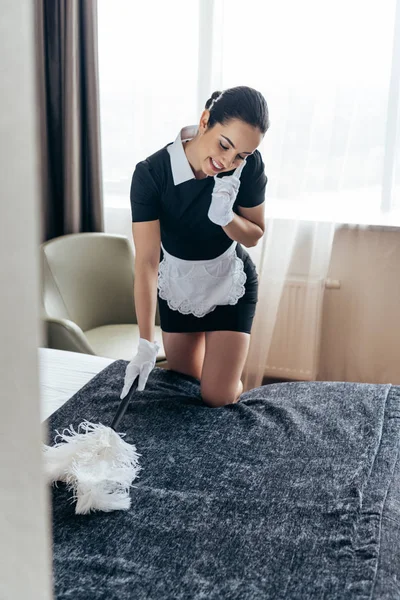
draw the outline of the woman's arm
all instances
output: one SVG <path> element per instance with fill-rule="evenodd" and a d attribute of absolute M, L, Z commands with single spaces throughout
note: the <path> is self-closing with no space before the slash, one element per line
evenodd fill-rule
<path fill-rule="evenodd" d="M 139 327 L 140 337 L 154 343 L 155 320 L 157 297 L 157 283 L 161 241 L 159 219 L 154 221 L 140 222 L 132 223 L 132 230 L 135 249 L 135 266 L 134 289 L 134 297 L 136 313 Z"/>
<path fill-rule="evenodd" d="M 256 246 L 258 241 L 263 235 L 265 230 L 264 207 L 264 203 L 263 203 L 255 207 L 249 208 L 239 207 L 240 216 L 234 212 L 234 217 L 232 221 L 222 228 L 231 239 L 240 243 L 247 247 L 252 247 Z"/>

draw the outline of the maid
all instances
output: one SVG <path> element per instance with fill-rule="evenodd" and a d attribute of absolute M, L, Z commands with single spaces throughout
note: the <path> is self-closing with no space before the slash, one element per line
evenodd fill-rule
<path fill-rule="evenodd" d="M 135 247 L 135 272 L 134 299 L 140 334 L 137 353 L 127 367 L 121 399 L 126 395 L 138 376 L 138 390 L 143 390 L 150 372 L 154 367 L 159 346 L 154 340 L 155 315 L 157 298 L 164 346 L 169 368 L 200 380 L 202 400 L 214 407 L 236 402 L 243 391 L 241 377 L 249 347 L 251 329 L 257 302 L 258 279 L 255 267 L 244 247 L 254 247 L 264 232 L 264 203 L 267 178 L 258 148 L 269 126 L 268 106 L 260 92 L 248 87 L 241 86 L 214 93 L 207 102 L 198 126 L 183 127 L 175 140 L 135 166 L 131 187 L 132 230 Z"/>

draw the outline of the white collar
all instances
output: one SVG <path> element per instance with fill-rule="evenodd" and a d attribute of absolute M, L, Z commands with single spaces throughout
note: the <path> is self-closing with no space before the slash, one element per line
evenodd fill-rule
<path fill-rule="evenodd" d="M 198 133 L 198 125 L 191 125 L 191 126 L 187 126 L 181 129 L 175 141 L 167 147 L 167 149 L 170 155 L 171 167 L 174 184 L 176 186 L 191 179 L 195 179 L 195 176 L 192 170 L 183 148 L 183 141 L 191 139 Z"/>

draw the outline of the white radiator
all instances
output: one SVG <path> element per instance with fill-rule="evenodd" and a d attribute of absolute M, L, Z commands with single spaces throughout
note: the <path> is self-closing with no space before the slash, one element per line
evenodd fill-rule
<path fill-rule="evenodd" d="M 324 279 L 313 280 L 297 279 L 292 278 L 285 283 L 283 289 L 264 375 L 267 377 L 302 380 L 315 380 L 317 375 L 321 330 L 324 287 Z"/>

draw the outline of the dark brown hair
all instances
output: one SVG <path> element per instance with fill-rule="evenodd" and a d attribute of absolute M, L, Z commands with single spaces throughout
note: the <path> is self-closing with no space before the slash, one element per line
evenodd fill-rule
<path fill-rule="evenodd" d="M 260 130 L 264 135 L 270 126 L 269 117 L 269 113 L 267 103 L 263 95 L 255 89 L 244 86 L 238 86 L 226 90 L 222 92 L 216 91 L 212 95 L 207 101 L 205 107 L 210 113 L 208 125 L 211 129 L 217 123 L 224 124 L 228 121 L 234 119 L 238 119 Z"/>

